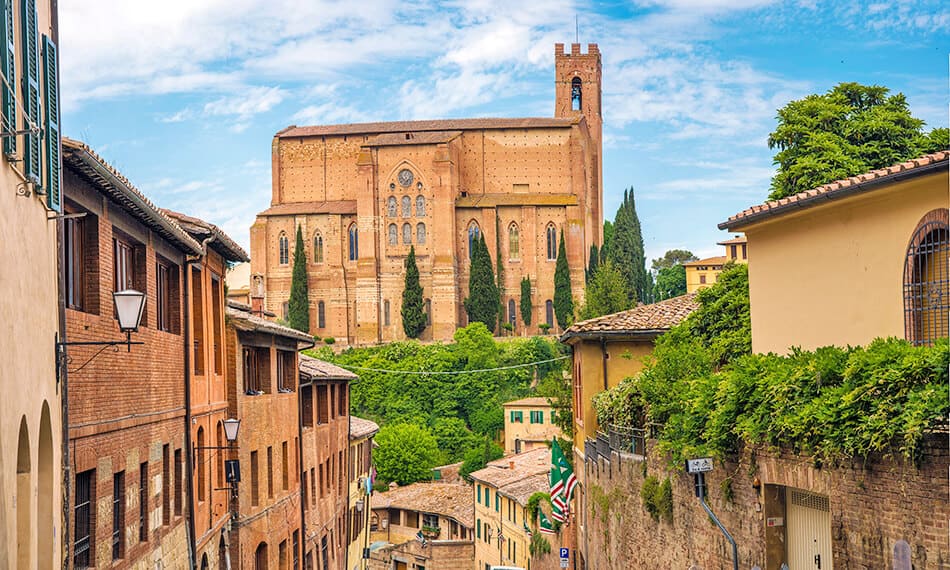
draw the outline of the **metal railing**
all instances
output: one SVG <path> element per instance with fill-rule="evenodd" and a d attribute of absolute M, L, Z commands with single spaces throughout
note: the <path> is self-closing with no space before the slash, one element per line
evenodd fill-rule
<path fill-rule="evenodd" d="M 615 425 L 610 425 L 608 428 L 608 436 L 610 448 L 613 451 L 643 456 L 646 456 L 646 442 L 648 435 L 648 429 L 644 428 L 637 428 Z"/>

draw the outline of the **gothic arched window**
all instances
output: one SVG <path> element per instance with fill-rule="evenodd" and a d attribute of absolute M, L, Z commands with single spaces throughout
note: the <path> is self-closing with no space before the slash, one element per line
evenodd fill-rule
<path fill-rule="evenodd" d="M 571 85 L 571 92 L 572 110 L 579 111 L 582 109 L 582 80 L 578 77 L 573 77 Z"/>
<path fill-rule="evenodd" d="M 416 208 L 416 217 L 425 217 L 425 199 L 422 195 L 418 195 L 415 202 Z"/>
<path fill-rule="evenodd" d="M 516 308 L 514 299 L 509 299 L 508 304 L 508 320 L 513 328 L 516 324 Z"/>
<path fill-rule="evenodd" d="M 397 214 L 397 201 L 394 196 L 390 196 L 387 201 L 387 215 L 390 217 L 395 217 Z"/>
<path fill-rule="evenodd" d="M 313 263 L 323 263 L 324 259 L 324 246 L 322 234 L 318 231 L 314 234 L 313 241 Z"/>
<path fill-rule="evenodd" d="M 509 227 L 508 236 L 509 254 L 509 258 L 514 259 L 518 259 L 520 256 L 520 236 L 519 229 L 516 223 L 512 223 Z"/>
<path fill-rule="evenodd" d="M 554 313 L 553 302 L 550 300 L 546 300 L 545 305 L 545 312 L 546 322 L 550 327 L 554 327 Z"/>
<path fill-rule="evenodd" d="M 475 244 L 480 235 L 480 229 L 476 221 L 472 221 L 469 226 L 468 231 L 468 251 L 469 257 L 471 259 Z"/>
<path fill-rule="evenodd" d="M 410 223 L 404 223 L 402 227 L 402 236 L 403 244 L 407 245 L 411 244 L 412 238 L 412 229 Z"/>
<path fill-rule="evenodd" d="M 416 227 L 416 242 L 421 245 L 426 244 L 426 227 L 424 223 L 418 223 Z"/>
<path fill-rule="evenodd" d="M 547 227 L 546 232 L 546 256 L 548 260 L 555 260 L 557 257 L 557 231 L 554 224 L 550 223 Z"/>
<path fill-rule="evenodd" d="M 349 226 L 348 233 L 348 259 L 355 262 L 358 258 L 358 234 L 357 225 L 354 223 Z"/>
<path fill-rule="evenodd" d="M 401 200 L 401 213 L 402 217 L 411 217 L 412 213 L 412 202 L 410 196 L 403 196 Z"/>
<path fill-rule="evenodd" d="M 392 223 L 394 224 L 389 224 L 388 229 L 388 245 L 398 245 L 398 230 L 396 224 Z"/>
<path fill-rule="evenodd" d="M 932 345 L 935 340 L 950 335 L 950 239 L 950 227 L 947 209 L 936 209 L 925 215 L 920 221 L 910 241 L 906 256 L 903 283 L 904 294 L 905 338 L 915 345 Z"/>
<path fill-rule="evenodd" d="M 278 236 L 279 259 L 279 265 L 285 265 L 289 263 L 289 248 L 288 239 L 286 233 L 282 232 Z"/>

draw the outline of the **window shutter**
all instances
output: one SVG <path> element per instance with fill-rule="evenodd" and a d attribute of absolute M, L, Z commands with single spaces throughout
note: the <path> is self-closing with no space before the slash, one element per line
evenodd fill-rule
<path fill-rule="evenodd" d="M 13 88 L 15 81 L 15 45 L 13 0 L 3 0 L 3 41 L 0 49 L 2 56 L 0 63 L 4 77 L 2 88 L 2 110 L 3 132 L 10 133 L 17 130 L 16 120 L 15 95 Z M 3 151 L 9 158 L 16 154 L 16 136 L 5 136 L 3 140 Z"/>
<path fill-rule="evenodd" d="M 23 88 L 24 100 L 28 122 L 27 128 L 31 129 L 38 126 L 40 114 L 39 89 L 39 72 L 37 26 L 37 18 L 35 0 L 22 0 L 22 29 L 24 67 L 23 74 Z M 26 135 L 26 146 L 24 150 L 24 161 L 25 177 L 39 183 L 41 162 L 40 151 L 40 133 L 31 133 Z"/>
<path fill-rule="evenodd" d="M 59 121 L 58 78 L 58 61 L 56 44 L 48 37 L 44 35 L 43 40 L 45 110 L 46 173 L 46 185 L 48 205 L 52 210 L 61 211 L 62 204 L 61 187 L 61 145 Z"/>

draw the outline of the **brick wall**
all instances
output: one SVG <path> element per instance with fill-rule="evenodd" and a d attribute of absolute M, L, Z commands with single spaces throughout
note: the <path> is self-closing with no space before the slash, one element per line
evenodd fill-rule
<path fill-rule="evenodd" d="M 779 527 L 767 528 L 766 518 L 785 513 L 776 511 L 776 494 L 786 488 L 804 489 L 829 498 L 834 568 L 878 569 L 890 567 L 893 547 L 898 539 L 909 542 L 915 570 L 950 568 L 950 550 L 947 543 L 949 508 L 946 498 L 948 483 L 948 453 L 945 435 L 932 437 L 918 466 L 901 460 L 876 457 L 816 469 L 808 458 L 784 453 L 770 453 L 765 450 L 745 450 L 740 457 L 718 464 L 706 478 L 708 503 L 738 543 L 740 568 L 749 568 L 756 564 L 767 570 L 778 569 L 786 553 L 777 533 L 785 532 Z M 585 475 L 587 482 L 581 508 L 586 511 L 587 568 L 605 569 L 648 568 L 731 569 L 731 547 L 710 520 L 695 497 L 692 476 L 668 469 L 665 459 L 653 454 L 645 461 L 612 453 L 610 460 L 587 461 Z M 673 484 L 673 521 L 654 521 L 645 510 L 639 493 L 646 474 L 662 479 L 670 477 Z M 579 551 L 585 551 L 585 533 L 578 533 Z M 753 488 L 755 478 L 761 485 L 760 492 Z M 725 489 L 731 487 L 731 499 Z M 731 477 L 731 485 L 723 482 Z"/>

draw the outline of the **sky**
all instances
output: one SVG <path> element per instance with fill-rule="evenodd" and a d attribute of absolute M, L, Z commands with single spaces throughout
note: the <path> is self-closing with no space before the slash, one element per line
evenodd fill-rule
<path fill-rule="evenodd" d="M 606 216 L 612 219 L 625 189 L 633 187 L 648 260 L 672 248 L 688 249 L 702 257 L 722 254 L 716 242 L 730 237 L 715 226 L 733 214 L 766 198 L 774 169 L 767 141 L 777 110 L 788 102 L 847 81 L 883 85 L 906 94 L 912 113 L 932 127 L 948 126 L 950 50 L 950 8 L 940 0 L 897 0 L 892 2 L 728 0 L 531 1 L 463 0 L 398 2 L 391 0 L 167 0 L 158 3 L 121 0 L 68 0 L 59 4 L 63 135 L 86 142 L 159 205 L 215 222 L 247 249 L 253 216 L 271 205 L 270 149 L 274 133 L 289 125 L 468 117 L 554 116 L 554 43 L 598 43 L 603 57 L 604 199 Z"/>

